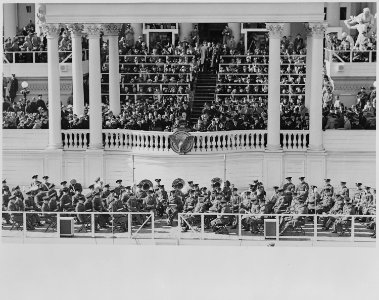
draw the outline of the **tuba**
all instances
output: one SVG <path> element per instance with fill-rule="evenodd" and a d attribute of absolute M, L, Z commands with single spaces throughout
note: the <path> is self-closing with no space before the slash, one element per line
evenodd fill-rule
<path fill-rule="evenodd" d="M 146 179 L 143 180 L 138 184 L 141 185 L 141 189 L 145 191 L 149 191 L 148 190 L 153 188 L 153 184 L 150 180 Z"/>
<path fill-rule="evenodd" d="M 183 179 L 179 178 L 175 179 L 172 183 L 172 187 L 177 190 L 179 190 L 183 189 L 184 185 L 185 185 L 185 181 Z"/>
<path fill-rule="evenodd" d="M 217 188 L 221 187 L 222 181 L 223 180 L 217 177 L 215 179 L 214 177 L 211 181 L 211 184 L 212 188 Z"/>

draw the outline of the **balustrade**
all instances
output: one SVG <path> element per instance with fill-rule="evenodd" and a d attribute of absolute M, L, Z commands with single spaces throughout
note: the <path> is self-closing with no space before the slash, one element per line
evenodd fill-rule
<path fill-rule="evenodd" d="M 376 62 L 376 50 L 368 50 L 364 51 L 358 50 L 334 50 L 325 48 L 325 60 L 329 62 L 346 63 L 369 63 Z"/>
<path fill-rule="evenodd" d="M 3 52 L 3 63 L 48 63 L 47 55 L 47 51 L 15 51 L 11 52 Z M 59 63 L 72 63 L 72 51 L 59 51 Z M 88 60 L 88 49 L 82 49 L 82 61 Z"/>
<path fill-rule="evenodd" d="M 307 130 L 281 130 L 280 133 L 280 139 L 283 150 L 292 151 L 306 151 L 309 143 L 309 131 Z"/>

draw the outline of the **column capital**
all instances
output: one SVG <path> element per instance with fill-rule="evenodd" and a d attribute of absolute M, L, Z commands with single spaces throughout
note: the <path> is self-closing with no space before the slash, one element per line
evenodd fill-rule
<path fill-rule="evenodd" d="M 311 36 L 315 38 L 323 38 L 327 27 L 327 24 L 325 23 L 317 22 L 315 23 L 308 23 L 307 36 Z"/>
<path fill-rule="evenodd" d="M 104 32 L 105 35 L 112 36 L 118 36 L 119 32 L 121 28 L 121 24 L 111 23 L 105 23 L 107 24 L 102 24 L 102 28 Z"/>
<path fill-rule="evenodd" d="M 79 23 L 69 23 L 71 24 L 67 24 L 67 26 L 70 32 L 72 37 L 79 36 L 79 37 L 81 36 L 84 29 L 84 25 Z"/>
<path fill-rule="evenodd" d="M 101 25 L 95 24 L 86 24 L 84 27 L 84 30 L 87 34 L 89 39 L 90 38 L 99 38 L 102 30 Z"/>
<path fill-rule="evenodd" d="M 60 32 L 61 24 L 51 23 L 44 23 L 46 24 L 42 24 L 42 29 L 47 36 L 47 38 L 58 38 Z"/>
<path fill-rule="evenodd" d="M 272 38 L 280 38 L 282 37 L 282 33 L 284 28 L 284 23 L 266 23 L 266 28 L 269 32 L 269 37 Z"/>

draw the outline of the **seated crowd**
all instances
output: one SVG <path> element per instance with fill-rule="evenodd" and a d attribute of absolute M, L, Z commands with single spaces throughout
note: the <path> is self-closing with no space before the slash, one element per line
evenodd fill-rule
<path fill-rule="evenodd" d="M 376 87 L 372 86 L 368 92 L 365 87 L 362 87 L 357 94 L 356 103 L 350 107 L 345 106 L 340 100 L 338 95 L 333 95 L 333 87 L 327 77 L 325 77 L 323 91 L 323 129 L 347 129 L 345 130 L 355 129 L 376 130 Z"/>
<path fill-rule="evenodd" d="M 299 182 L 296 187 L 289 176 L 281 187 L 273 186 L 273 193 L 269 198 L 262 183 L 256 180 L 245 190 L 240 190 L 228 181 L 223 182 L 218 178 L 212 179 L 210 188 L 202 187 L 192 181 L 187 182 L 178 178 L 172 184 L 172 189 L 168 191 L 158 178 L 155 183 L 145 180 L 134 186 L 123 186 L 121 179 L 116 181 L 115 185 L 105 184 L 98 177 L 89 187 L 89 192 L 84 193 L 83 186 L 74 179 L 60 183 L 60 188 L 49 182 L 49 176 L 43 176 L 43 182 L 38 181 L 38 175 L 34 175 L 29 188 L 23 193 L 19 186 L 9 188 L 5 179 L 2 183 L 3 209 L 2 218 L 6 224 L 20 226 L 24 220 L 19 211 L 37 212 L 33 214 L 26 214 L 27 230 L 33 230 L 56 221 L 56 216 L 45 212 L 104 212 L 95 217 L 96 230 L 116 225 L 123 231 L 127 230 L 127 215 L 112 215 L 111 212 L 150 212 L 155 214 L 157 219 L 165 218 L 168 226 L 172 226 L 179 213 L 185 213 L 180 225 L 183 231 L 187 231 L 190 226 L 200 226 L 200 216 L 195 213 L 208 213 L 204 219 L 205 229 L 211 228 L 214 232 L 226 234 L 238 226 L 238 214 L 242 214 L 241 227 L 246 231 L 256 234 L 261 232 L 264 219 L 271 218 L 269 214 L 285 214 L 280 220 L 280 236 L 293 231 L 311 221 L 315 215 L 320 215 L 317 222 L 322 224 L 322 230 L 327 231 L 332 228 L 332 233 L 344 234 L 351 226 L 351 215 L 358 215 L 357 221 L 373 231 L 371 237 L 376 237 L 376 189 L 357 183 L 355 191 L 350 191 L 345 182 L 341 182 L 338 187 L 331 186 L 331 179 L 325 179 L 325 185 L 319 189 L 313 185 L 309 186 L 304 177 L 299 177 Z M 91 226 L 90 216 L 83 214 L 76 214 L 77 223 Z M 134 215 L 136 223 L 142 224 L 146 221 L 145 215 Z"/>

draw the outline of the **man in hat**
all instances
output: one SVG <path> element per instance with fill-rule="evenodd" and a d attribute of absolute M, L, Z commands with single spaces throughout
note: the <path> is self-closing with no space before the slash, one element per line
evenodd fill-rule
<path fill-rule="evenodd" d="M 157 190 L 158 189 L 161 182 L 161 179 L 155 179 L 154 181 L 157 183 L 153 185 L 154 190 Z"/>
<path fill-rule="evenodd" d="M 351 218 L 347 217 L 347 216 L 351 215 L 353 215 L 355 214 L 355 210 L 353 206 L 351 201 L 345 200 L 345 202 L 342 210 L 342 214 L 345 215 L 346 215 L 346 217 L 345 216 L 341 216 L 337 218 L 336 219 L 333 226 L 333 230 L 332 233 L 337 233 L 340 235 L 342 235 L 344 230 L 342 229 L 345 227 L 351 226 Z"/>
<path fill-rule="evenodd" d="M 232 193 L 230 197 L 230 206 L 232 213 L 237 214 L 238 214 L 240 210 L 240 206 L 242 202 L 242 198 L 238 193 L 238 189 L 235 187 L 232 188 Z M 235 229 L 237 226 L 238 221 L 238 217 L 236 216 L 232 218 L 232 225 L 231 229 Z"/>
<path fill-rule="evenodd" d="M 308 212 L 311 214 L 318 214 L 322 213 L 323 210 L 321 204 L 321 197 L 319 192 L 318 191 L 317 186 L 313 185 L 311 185 L 308 197 L 305 203 L 306 204 L 308 208 Z"/>
<path fill-rule="evenodd" d="M 14 102 L 14 100 L 16 97 L 18 89 L 18 80 L 15 76 L 15 74 L 12 74 L 10 79 L 8 83 L 9 91 L 9 95 L 11 102 Z"/>
<path fill-rule="evenodd" d="M 284 189 L 282 188 L 280 188 L 276 191 L 278 191 L 278 198 L 274 206 L 273 207 L 274 213 L 277 214 L 283 213 L 287 208 L 289 204 L 286 200 L 287 199 L 284 194 Z"/>
<path fill-rule="evenodd" d="M 289 177 L 289 176 L 285 178 L 288 181 L 283 185 L 282 189 L 285 191 L 291 191 L 291 192 L 295 191 L 295 186 L 292 182 L 292 177 Z"/>
<path fill-rule="evenodd" d="M 101 177 L 98 177 L 95 179 L 94 188 L 99 190 L 101 192 L 103 188 L 103 181 L 99 178 Z"/>
<path fill-rule="evenodd" d="M 354 191 L 353 201 L 353 205 L 357 208 L 359 203 L 360 203 L 362 199 L 365 194 L 364 189 L 362 187 L 362 183 L 359 182 L 355 184 L 357 188 L 355 192 Z"/>
<path fill-rule="evenodd" d="M 325 191 L 326 193 L 328 188 L 333 196 L 334 192 L 334 188 L 331 184 L 331 179 L 327 178 L 328 179 L 324 179 L 324 183 L 325 182 L 323 189 L 322 187 L 320 194 L 323 198 Z"/>
<path fill-rule="evenodd" d="M 117 186 L 114 188 L 114 192 L 117 197 L 119 197 L 121 195 L 121 191 L 125 188 L 122 184 L 122 180 L 120 179 L 116 180 L 116 182 Z"/>
<path fill-rule="evenodd" d="M 35 187 L 39 188 L 39 187 L 41 184 L 40 180 L 39 182 L 38 179 L 38 175 L 33 175 L 32 177 L 32 181 L 30 185 L 30 187 Z"/>
<path fill-rule="evenodd" d="M 60 210 L 65 212 L 66 211 L 68 212 L 73 211 L 71 195 L 70 197 L 69 193 L 69 189 L 67 188 L 62 189 L 62 191 L 63 194 L 60 199 L 60 205 L 59 203 L 60 209 Z"/>
<path fill-rule="evenodd" d="M 349 198 L 349 190 L 346 185 L 346 182 L 345 181 L 341 181 L 340 183 L 340 187 L 339 192 L 340 193 L 342 197 L 347 198 Z"/>
<path fill-rule="evenodd" d="M 68 188 L 67 185 L 67 181 L 62 181 L 60 184 L 61 186 L 58 193 L 58 199 L 59 197 L 60 199 L 63 194 L 63 188 Z"/>
<path fill-rule="evenodd" d="M 328 217 L 324 217 L 323 220 L 322 229 L 327 231 L 334 223 L 336 219 L 337 218 L 331 215 L 341 214 L 343 210 L 343 207 L 344 201 L 340 193 L 338 192 L 336 192 L 334 202 L 334 204 L 331 209 L 327 212 L 324 213 L 328 214 Z"/>
<path fill-rule="evenodd" d="M 279 187 L 277 186 L 273 186 L 274 192 L 269 201 L 268 200 L 265 206 L 265 210 L 266 209 L 268 213 L 271 213 L 273 208 L 278 200 L 280 196 L 279 191 L 278 193 Z"/>
<path fill-rule="evenodd" d="M 25 211 L 34 212 L 41 210 L 39 209 L 34 201 L 33 192 L 34 191 L 30 190 L 26 192 L 27 197 L 24 200 L 24 207 Z M 42 226 L 40 218 L 37 212 L 34 214 L 27 214 L 27 219 L 33 227 L 35 225 Z"/>
<path fill-rule="evenodd" d="M 364 196 L 358 206 L 358 214 L 361 214 L 366 215 L 368 212 L 370 207 L 374 205 L 374 198 L 371 192 L 371 187 L 367 186 L 365 186 L 366 191 Z M 366 220 L 366 218 L 361 218 L 360 220 L 361 222 L 365 222 Z"/>
<path fill-rule="evenodd" d="M 303 214 L 307 214 L 308 210 L 306 205 L 302 197 L 297 197 L 297 201 L 298 201 L 297 205 L 293 207 L 293 211 L 291 212 L 296 216 L 290 217 L 289 216 L 285 223 L 280 232 L 279 235 L 282 236 L 289 230 L 293 230 L 297 227 L 302 226 L 305 224 L 305 216 L 300 216 Z"/>
<path fill-rule="evenodd" d="M 40 107 L 45 111 L 47 111 L 46 103 L 45 102 L 42 98 L 42 94 L 39 94 L 38 96 L 37 103 L 36 101 L 37 108 Z"/>
<path fill-rule="evenodd" d="M 148 190 L 147 195 L 143 200 L 142 206 L 143 204 L 143 210 L 146 211 L 155 213 L 156 207 L 156 198 L 153 191 L 152 190 Z"/>
<path fill-rule="evenodd" d="M 159 188 L 157 192 L 156 191 L 157 203 L 156 209 L 157 213 L 157 216 L 162 217 L 167 208 L 167 203 L 168 197 L 167 193 L 164 188 L 164 185 L 159 185 L 158 188 Z"/>
<path fill-rule="evenodd" d="M 172 226 L 174 218 L 176 218 L 178 214 L 179 210 L 182 205 L 180 198 L 176 195 L 175 190 L 172 190 L 168 199 L 168 203 L 166 211 L 167 217 L 168 215 L 167 221 L 167 225 Z"/>
<path fill-rule="evenodd" d="M 82 192 L 83 190 L 82 185 L 79 183 L 74 179 L 72 179 L 71 181 L 70 179 L 69 194 L 71 195 L 75 195 L 76 193 L 76 191 L 78 191 Z"/>
<path fill-rule="evenodd" d="M 50 200 L 49 201 L 49 210 L 53 212 L 60 211 L 60 204 L 58 202 L 58 197 L 56 191 L 53 189 L 48 192 L 48 196 Z M 71 208 L 74 209 L 74 207 Z M 63 197 L 63 194 L 62 195 Z"/>
<path fill-rule="evenodd" d="M 218 215 L 217 216 L 214 220 L 213 219 L 210 223 L 212 230 L 217 234 L 228 234 L 228 229 L 227 231 L 226 227 L 230 222 L 230 216 L 228 215 L 223 215 L 226 214 L 230 214 L 231 210 L 229 205 L 223 196 L 219 201 L 220 201 L 220 207 L 218 212 L 222 214 Z"/>
<path fill-rule="evenodd" d="M 307 200 L 309 191 L 309 187 L 308 183 L 305 182 L 305 177 L 299 177 L 300 182 L 296 188 L 295 189 L 295 193 L 296 193 L 301 197 L 304 202 Z"/>

